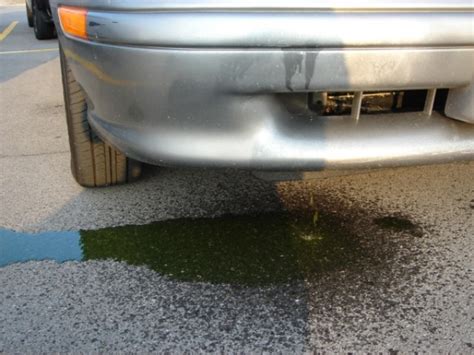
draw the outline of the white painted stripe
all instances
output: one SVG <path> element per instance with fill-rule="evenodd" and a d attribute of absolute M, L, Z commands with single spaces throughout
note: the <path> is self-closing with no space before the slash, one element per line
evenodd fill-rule
<path fill-rule="evenodd" d="M 58 51 L 58 48 L 44 48 L 42 49 L 23 50 L 11 51 L 0 51 L 0 55 L 17 54 L 39 53 L 45 52 L 49 52 Z"/>

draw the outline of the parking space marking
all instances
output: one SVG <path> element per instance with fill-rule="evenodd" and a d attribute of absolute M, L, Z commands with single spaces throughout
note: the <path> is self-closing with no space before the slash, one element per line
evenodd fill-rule
<path fill-rule="evenodd" d="M 0 51 L 0 55 L 17 54 L 37 53 L 46 52 L 58 51 L 58 48 L 44 48 L 40 49 L 23 50 L 11 51 Z"/>
<path fill-rule="evenodd" d="M 0 42 L 4 40 L 13 30 L 18 23 L 18 21 L 14 21 L 8 25 L 4 31 L 0 33 Z"/>

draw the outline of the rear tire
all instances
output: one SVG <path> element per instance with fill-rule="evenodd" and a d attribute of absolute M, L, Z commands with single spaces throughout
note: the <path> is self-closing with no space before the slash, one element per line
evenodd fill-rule
<path fill-rule="evenodd" d="M 30 10 L 27 4 L 26 6 L 26 12 L 28 25 L 29 27 L 33 27 L 34 25 L 33 15 L 31 9 Z"/>
<path fill-rule="evenodd" d="M 92 129 L 87 119 L 87 107 L 86 98 L 84 92 L 75 79 L 66 58 L 64 53 L 60 45 L 60 56 L 66 114 L 71 155 L 71 165 L 72 173 L 75 179 L 80 185 L 88 187 L 98 187 L 114 185 L 132 181 L 139 177 L 141 170 L 141 163 L 128 158 L 119 151 L 102 141 Z"/>
<path fill-rule="evenodd" d="M 48 15 L 45 10 L 40 10 L 34 3 L 33 8 L 33 12 L 32 17 L 35 36 L 38 40 L 51 39 L 56 37 L 56 33 L 54 23 L 48 20 Z"/>

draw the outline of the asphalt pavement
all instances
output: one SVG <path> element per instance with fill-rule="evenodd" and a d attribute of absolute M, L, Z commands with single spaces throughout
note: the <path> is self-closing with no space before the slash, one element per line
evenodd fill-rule
<path fill-rule="evenodd" d="M 103 228 L 177 221 L 185 226 L 201 225 L 235 215 L 236 226 L 241 220 L 237 216 L 259 217 L 268 213 L 290 212 L 294 216 L 319 215 L 323 226 L 328 215 L 333 227 L 347 233 L 335 249 L 330 242 L 320 245 L 330 251 L 324 258 L 338 257 L 334 263 L 325 259 L 322 268 L 305 267 L 313 262 L 295 257 L 302 277 L 264 284 L 249 284 L 231 279 L 184 280 L 170 273 L 156 271 L 150 262 L 136 265 L 124 259 L 90 258 L 86 261 L 57 262 L 50 260 L 15 263 L 0 268 L 0 353 L 39 352 L 244 351 L 302 352 L 312 350 L 335 351 L 404 351 L 472 353 L 474 344 L 474 162 L 381 170 L 316 180 L 274 183 L 263 181 L 244 171 L 146 167 L 142 178 L 134 184 L 100 189 L 83 189 L 71 177 L 58 54 L 56 40 L 36 42 L 32 29 L 27 27 L 24 6 L 0 7 L 0 32 L 16 20 L 15 28 L 0 43 L 0 227 L 4 231 L 30 233 L 71 231 L 92 233 Z M 136 244 L 143 240 L 142 229 L 136 229 Z M 194 245 L 194 234 L 186 230 L 190 245 Z M 7 249 L 0 238 L 0 253 L 10 253 Z M 277 257 L 274 261 L 276 271 L 281 263 Z"/>

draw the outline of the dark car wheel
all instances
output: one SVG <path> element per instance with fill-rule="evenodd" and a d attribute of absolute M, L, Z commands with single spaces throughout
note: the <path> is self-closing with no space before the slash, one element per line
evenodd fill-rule
<path fill-rule="evenodd" d="M 56 33 L 55 29 L 54 24 L 49 18 L 48 13 L 44 10 L 38 9 L 37 5 L 33 5 L 33 26 L 36 38 L 39 40 L 47 39 L 51 39 L 56 37 Z"/>
<path fill-rule="evenodd" d="M 76 81 L 70 69 L 65 54 L 60 46 L 60 55 L 66 114 L 71 155 L 71 166 L 73 175 L 78 183 L 83 186 L 90 187 L 96 187 L 114 185 L 129 182 L 138 178 L 141 172 L 141 164 L 128 158 L 123 154 L 106 143 L 99 138 L 92 129 L 87 119 L 87 105 L 84 92 L 80 86 Z"/>
<path fill-rule="evenodd" d="M 33 27 L 34 25 L 33 12 L 32 14 L 31 8 L 30 10 L 27 4 L 26 7 L 26 12 L 28 25 L 29 27 Z"/>

